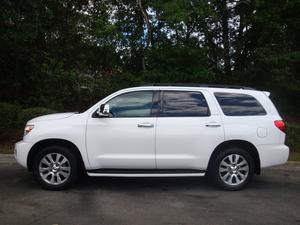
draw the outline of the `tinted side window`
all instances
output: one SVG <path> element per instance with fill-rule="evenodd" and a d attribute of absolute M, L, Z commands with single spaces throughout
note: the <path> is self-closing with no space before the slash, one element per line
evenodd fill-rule
<path fill-rule="evenodd" d="M 228 116 L 249 116 L 262 115 L 266 115 L 266 111 L 265 110 L 262 106 L 255 98 L 251 96 L 246 94 L 232 93 L 216 93 L 214 94 L 221 107 L 224 114 Z"/>
<path fill-rule="evenodd" d="M 110 100 L 110 101 L 106 103 L 109 104 L 110 108 L 110 112 L 112 113 L 113 117 L 147 117 L 151 116 L 152 100 L 153 96 L 153 92 L 151 91 L 137 91 L 135 92 L 131 92 L 122 94 Z"/>
<path fill-rule="evenodd" d="M 164 91 L 163 93 L 162 102 L 162 106 L 161 111 L 159 115 L 165 117 L 198 117 L 209 116 L 210 112 L 206 101 L 203 95 L 199 92 L 176 91 Z"/>

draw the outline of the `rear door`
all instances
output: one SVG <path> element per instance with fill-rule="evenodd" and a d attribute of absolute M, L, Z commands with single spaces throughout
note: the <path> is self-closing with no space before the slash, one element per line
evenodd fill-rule
<path fill-rule="evenodd" d="M 222 124 L 219 113 L 209 92 L 204 91 L 162 90 L 160 94 L 160 103 L 157 121 L 156 134 L 156 163 L 158 169 L 206 169 L 210 156 L 215 147 L 224 140 L 224 134 Z"/>

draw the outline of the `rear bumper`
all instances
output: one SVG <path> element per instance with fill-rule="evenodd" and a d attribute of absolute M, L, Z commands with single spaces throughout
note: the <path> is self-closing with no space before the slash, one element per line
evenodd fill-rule
<path fill-rule="evenodd" d="M 261 168 L 269 167 L 271 166 L 280 165 L 286 163 L 288 159 L 289 153 L 289 147 L 285 145 L 258 145 L 260 146 L 256 146 L 259 154 L 261 164 Z"/>
<path fill-rule="evenodd" d="M 33 145 L 33 143 L 23 142 L 25 141 L 20 141 L 15 144 L 14 153 L 15 158 L 18 163 L 22 166 L 26 168 L 27 168 L 27 161 L 28 155 L 30 150 Z"/>

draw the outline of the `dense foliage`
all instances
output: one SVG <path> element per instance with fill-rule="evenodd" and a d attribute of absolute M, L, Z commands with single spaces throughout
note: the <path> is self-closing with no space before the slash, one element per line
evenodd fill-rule
<path fill-rule="evenodd" d="M 16 127 L 17 126 L 16 122 L 18 119 L 18 113 L 20 108 L 17 106 L 12 104 L 4 103 L 0 103 L 0 117 L 2 121 L 0 124 L 0 139 L 3 138 L 5 138 L 9 133 L 12 127 Z"/>
<path fill-rule="evenodd" d="M 20 133 L 23 129 L 27 121 L 28 121 L 33 118 L 47 114 L 55 113 L 55 111 L 47 108 L 41 107 L 35 107 L 23 109 L 18 105 L 7 103 L 1 103 L 0 101 L 0 116 L 1 120 L 0 127 L 0 141 L 7 139 L 14 139 L 15 137 L 19 139 L 21 135 L 21 133 Z M 17 132 L 15 131 L 18 130 Z"/>
<path fill-rule="evenodd" d="M 300 85 L 300 47 L 299 43 L 300 25 L 300 1 L 296 0 L 183 0 L 158 1 L 154 0 L 100 0 L 2 0 L 0 8 L 0 76 L 0 101 L 17 104 L 25 108 L 41 106 L 58 110 L 79 110 L 85 108 L 116 89 L 151 82 L 185 82 L 233 84 L 245 85 L 271 91 L 282 113 L 298 115 L 300 104 L 299 95 Z"/>

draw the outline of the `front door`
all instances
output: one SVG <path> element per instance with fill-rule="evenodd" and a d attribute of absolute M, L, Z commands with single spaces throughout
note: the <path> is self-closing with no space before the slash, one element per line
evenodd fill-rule
<path fill-rule="evenodd" d="M 108 104 L 110 109 L 111 117 L 107 118 L 93 118 L 92 116 L 88 119 L 87 128 L 87 134 L 86 139 L 89 161 L 93 169 L 113 168 L 124 169 L 156 169 L 155 158 L 155 135 L 156 119 L 152 109 L 154 92 L 146 90 L 144 91 L 134 91 L 121 94 L 107 101 L 106 104 Z"/>

